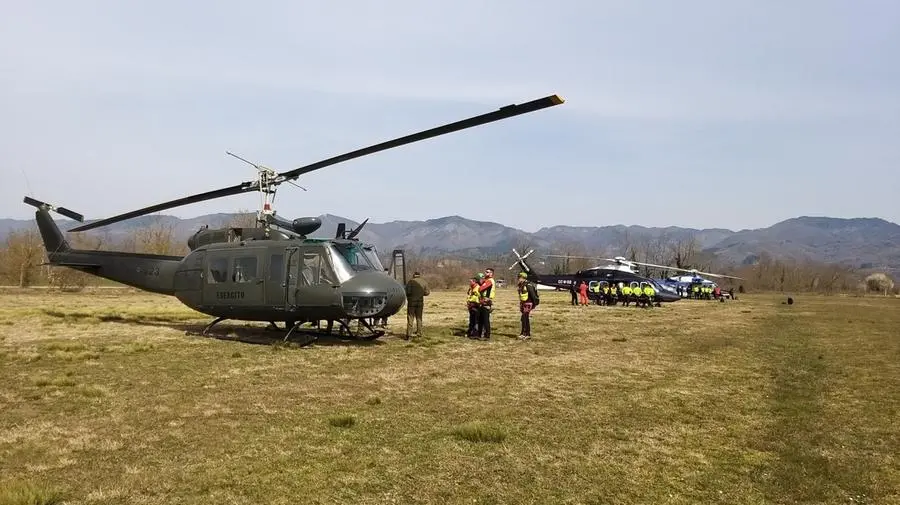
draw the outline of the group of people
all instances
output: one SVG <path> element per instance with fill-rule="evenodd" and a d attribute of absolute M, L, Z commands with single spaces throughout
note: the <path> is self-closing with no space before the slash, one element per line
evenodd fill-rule
<path fill-rule="evenodd" d="M 594 293 L 598 305 L 615 305 L 619 303 L 627 306 L 633 303 L 637 306 L 650 307 L 654 305 L 659 306 L 659 302 L 655 300 L 656 290 L 650 283 L 640 283 L 627 284 L 620 282 L 611 286 L 605 282 L 595 284 L 591 287 L 583 280 L 576 286 L 572 284 L 570 291 L 572 298 L 572 305 L 589 305 L 589 291 Z"/>
<path fill-rule="evenodd" d="M 493 302 L 497 287 L 496 283 L 493 277 L 493 269 L 488 268 L 482 273 L 478 273 L 471 279 L 467 293 L 466 303 L 469 314 L 469 323 L 467 333 L 468 338 L 472 339 L 489 340 L 491 333 L 491 315 L 494 306 Z M 518 277 L 516 288 L 519 302 L 521 327 L 518 339 L 527 340 L 531 338 L 531 330 L 530 319 L 531 313 L 539 303 L 539 297 L 535 285 L 527 280 L 527 275 L 522 271 Z"/>
<path fill-rule="evenodd" d="M 695 299 L 704 299 L 708 300 L 721 298 L 722 294 L 721 288 L 718 286 L 703 285 L 695 283 L 688 287 L 678 286 L 678 292 L 679 296 L 688 297 Z M 733 299 L 733 288 L 728 292 Z"/>
<path fill-rule="evenodd" d="M 466 303 L 469 314 L 469 322 L 466 334 L 468 338 L 479 340 L 491 340 L 491 317 L 494 307 L 497 285 L 492 268 L 487 268 L 471 278 L 466 295 Z M 428 286 L 417 270 L 406 284 L 407 310 L 407 327 L 405 340 L 421 336 L 424 298 L 431 293 Z M 518 338 L 524 340 L 531 339 L 531 328 L 530 319 L 531 313 L 540 302 L 536 286 L 528 280 L 526 275 L 523 271 L 518 277 L 517 286 L 517 295 L 519 302 L 521 329 Z"/>

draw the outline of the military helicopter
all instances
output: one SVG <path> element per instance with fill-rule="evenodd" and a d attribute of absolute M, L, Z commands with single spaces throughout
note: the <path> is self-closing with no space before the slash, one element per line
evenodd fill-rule
<path fill-rule="evenodd" d="M 654 279 L 642 276 L 623 264 L 609 268 L 605 267 L 595 267 L 578 270 L 575 274 L 553 275 L 539 274 L 526 262 L 526 258 L 533 253 L 533 249 L 527 251 L 524 255 L 520 255 L 517 250 L 512 249 L 517 259 L 509 268 L 511 270 L 517 266 L 526 274 L 529 281 L 546 286 L 569 290 L 576 287 L 583 281 L 588 284 L 589 298 L 598 302 L 600 297 L 593 289 L 596 286 L 602 287 L 622 284 L 633 287 L 652 286 L 655 292 L 653 303 L 657 304 L 677 301 L 681 298 L 674 289 Z"/>
<path fill-rule="evenodd" d="M 52 211 L 83 223 L 84 215 L 25 196 L 24 202 L 37 208 L 35 218 L 47 252 L 49 264 L 68 267 L 147 291 L 174 296 L 188 307 L 216 318 L 202 330 L 204 335 L 216 324 L 226 319 L 285 323 L 285 341 L 303 322 L 338 321 L 350 334 L 349 321 L 358 320 L 367 328 L 368 334 L 354 337 L 369 340 L 382 336 L 385 332 L 373 330 L 367 320 L 395 315 L 406 301 L 404 285 L 385 273 L 372 248 L 368 249 L 355 238 L 362 226 L 345 235 L 340 228 L 335 239 L 315 239 L 307 237 L 322 225 L 320 218 L 304 216 L 290 221 L 277 216 L 271 206 L 278 186 L 318 169 L 384 150 L 558 105 L 564 102 L 557 94 L 523 103 L 506 106 L 494 111 L 377 144 L 281 173 L 267 167 L 248 162 L 257 168 L 258 179 L 153 205 L 72 228 L 68 232 L 81 232 L 166 209 L 253 191 L 261 192 L 263 201 L 255 227 L 202 228 L 188 239 L 189 252 L 185 257 L 112 251 L 80 250 L 71 247 L 48 212 Z"/>

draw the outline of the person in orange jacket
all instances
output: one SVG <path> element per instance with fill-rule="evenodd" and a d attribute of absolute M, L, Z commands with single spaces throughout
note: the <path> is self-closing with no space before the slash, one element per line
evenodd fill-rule
<path fill-rule="evenodd" d="M 581 305 L 588 305 L 588 298 L 587 294 L 588 290 L 588 286 L 586 282 L 582 280 L 579 286 L 579 300 Z"/>

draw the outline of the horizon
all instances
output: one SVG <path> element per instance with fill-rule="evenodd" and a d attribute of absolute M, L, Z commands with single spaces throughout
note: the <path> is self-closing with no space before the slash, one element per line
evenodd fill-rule
<path fill-rule="evenodd" d="M 456 218 L 479 223 L 499 225 L 533 234 L 538 232 L 542 229 L 557 227 L 583 228 L 630 227 L 641 227 L 652 229 L 676 228 L 701 231 L 708 230 L 723 230 L 736 233 L 744 231 L 762 230 L 790 220 L 809 218 L 814 219 L 819 218 L 841 220 L 880 220 L 900 227 L 900 223 L 876 216 L 839 217 L 816 215 L 801 215 L 783 219 L 762 227 L 752 228 L 719 227 L 709 228 L 699 228 L 674 224 L 662 226 L 651 226 L 639 224 L 622 224 L 574 225 L 559 223 L 530 230 L 517 227 L 513 225 L 491 220 L 479 219 L 455 214 L 418 219 L 400 219 L 388 221 L 377 221 L 372 219 L 368 220 L 368 225 L 389 224 L 399 222 L 422 223 L 449 218 Z M 147 218 L 159 218 L 164 217 L 175 218 L 181 221 L 194 220 L 217 214 L 230 215 L 243 214 L 247 212 L 254 213 L 256 211 L 248 211 L 239 210 L 229 212 L 225 211 L 202 214 L 186 217 L 165 213 L 157 213 L 131 219 L 108 225 L 99 229 L 125 224 L 136 219 Z M 292 216 L 291 220 L 298 217 L 318 217 L 329 216 L 341 219 L 349 223 L 359 224 L 364 219 L 354 219 L 331 213 L 323 213 L 313 216 Z M 34 222 L 34 215 L 29 218 L 18 218 L 0 217 L 0 220 L 27 221 Z M 75 222 L 70 219 L 50 212 L 56 222 Z M 93 219 L 85 218 L 85 224 Z"/>
<path fill-rule="evenodd" d="M 224 154 L 226 150 L 282 171 L 410 133 L 553 94 L 566 100 L 562 105 L 385 151 L 304 175 L 296 182 L 309 191 L 283 185 L 274 204 L 282 215 L 367 215 L 376 223 L 477 212 L 484 220 L 528 231 L 556 225 L 591 226 L 597 221 L 659 227 L 758 229 L 802 215 L 835 217 L 873 216 L 900 223 L 900 210 L 893 204 L 900 181 L 900 67 L 883 63 L 900 59 L 900 4 L 873 0 L 856 2 L 714 4 L 706 0 L 645 5 L 571 0 L 556 5 L 552 16 L 510 0 L 498 0 L 487 7 L 469 0 L 443 5 L 398 0 L 388 5 L 299 4 L 276 0 L 250 6 L 232 1 L 192 4 L 162 0 L 149 4 L 16 3 L 0 23 L 0 43 L 6 48 L 0 102 L 10 119 L 0 127 L 0 150 L 3 154 L 0 215 L 29 220 L 32 209 L 20 201 L 25 194 L 97 219 L 253 179 L 256 170 Z M 258 207 L 259 195 L 251 193 L 165 211 L 179 218 Z M 596 198 L 615 197 L 615 204 L 596 211 Z M 473 187 L 487 198 L 472 200 Z"/>

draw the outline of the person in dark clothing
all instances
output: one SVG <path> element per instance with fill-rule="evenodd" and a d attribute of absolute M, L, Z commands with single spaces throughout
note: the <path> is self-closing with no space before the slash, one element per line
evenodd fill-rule
<path fill-rule="evenodd" d="M 576 306 L 579 304 L 578 301 L 578 292 L 575 284 L 570 285 L 571 303 L 572 305 Z"/>
<path fill-rule="evenodd" d="M 531 338 L 530 314 L 535 307 L 538 297 L 534 284 L 528 281 L 526 274 L 523 272 L 519 274 L 517 291 L 520 303 L 521 321 L 521 330 L 518 339 L 527 340 Z"/>
<path fill-rule="evenodd" d="M 407 309 L 407 327 L 405 339 L 409 340 L 412 336 L 420 337 L 423 324 L 424 297 L 429 295 L 430 291 L 426 283 L 419 272 L 414 272 L 413 277 L 406 283 Z M 415 332 L 412 331 L 415 322 Z"/>

